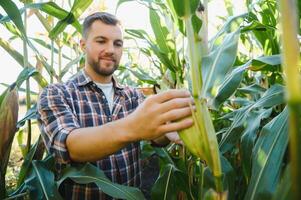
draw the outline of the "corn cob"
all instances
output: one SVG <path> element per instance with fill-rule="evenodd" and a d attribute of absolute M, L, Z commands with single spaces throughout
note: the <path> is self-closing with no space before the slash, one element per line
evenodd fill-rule
<path fill-rule="evenodd" d="M 1 189 L 0 187 L 1 192 L 0 196 L 4 195 L 6 195 L 2 193 L 5 191 L 5 175 L 8 162 L 9 158 L 10 152 L 11 147 L 16 130 L 17 130 L 16 125 L 18 118 L 18 94 L 15 85 L 12 85 L 9 89 L 4 92 L 0 98 L 0 102 L 2 98 L 2 101 L 0 107 L 0 159 L 1 181 L 0 179 L 1 185 Z"/>

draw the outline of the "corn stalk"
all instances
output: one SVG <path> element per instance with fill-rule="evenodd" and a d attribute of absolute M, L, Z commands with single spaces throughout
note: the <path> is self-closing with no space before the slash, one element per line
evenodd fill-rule
<path fill-rule="evenodd" d="M 301 181 L 301 145 L 300 147 L 301 139 L 301 125 L 300 127 L 301 119 L 301 88 L 299 70 L 299 42 L 297 38 L 298 31 L 297 12 L 296 8 L 297 4 L 295 0 L 280 0 L 279 3 L 281 15 L 280 20 L 282 27 L 282 42 L 283 48 L 282 52 L 283 56 L 283 69 L 286 76 L 287 98 L 288 103 L 289 107 L 289 124 L 290 144 L 291 166 L 292 187 L 293 195 L 294 200 L 301 199 L 301 193 L 300 189 Z"/>
<path fill-rule="evenodd" d="M 30 81 L 28 78 L 26 81 L 26 106 L 27 110 L 29 110 L 31 106 L 30 86 Z M 23 52 L 24 56 L 23 58 L 24 68 L 28 68 L 29 67 L 28 60 L 28 52 L 26 39 L 24 37 L 23 42 Z M 28 120 L 27 123 L 27 137 L 26 152 L 28 153 L 30 149 L 31 143 L 31 120 Z M 25 9 L 24 14 L 24 30 L 26 34 L 27 24 L 27 12 Z"/>
<path fill-rule="evenodd" d="M 184 8 L 184 14 L 180 16 L 183 20 L 185 25 L 186 30 L 186 34 L 188 41 L 188 61 L 190 68 L 190 75 L 192 83 L 192 95 L 195 101 L 196 111 L 192 115 L 194 122 L 194 126 L 188 129 L 181 131 L 180 134 L 181 139 L 183 140 L 187 148 L 195 155 L 205 161 L 212 171 L 215 181 L 216 190 L 219 194 L 217 199 L 221 199 L 224 198 L 222 194 L 223 190 L 222 177 L 222 172 L 219 152 L 217 140 L 216 135 L 209 111 L 208 110 L 207 103 L 205 98 L 201 96 L 203 83 L 201 74 L 201 66 L 202 62 L 201 59 L 202 49 L 206 49 L 201 43 L 202 39 L 200 35 L 195 31 L 192 22 L 192 16 L 194 12 L 191 7 L 193 3 L 187 0 L 183 2 L 182 8 Z"/>

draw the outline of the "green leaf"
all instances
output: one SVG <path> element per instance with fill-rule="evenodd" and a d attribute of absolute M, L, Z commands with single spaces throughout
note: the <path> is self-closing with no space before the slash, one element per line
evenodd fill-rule
<path fill-rule="evenodd" d="M 151 195 L 152 199 L 158 199 L 163 200 L 176 199 L 177 193 L 179 191 L 185 191 L 187 195 L 188 193 L 189 195 L 189 189 L 188 184 L 189 186 L 187 175 L 182 172 L 182 171 L 178 170 L 175 166 L 171 164 L 166 164 L 168 165 L 165 165 L 161 172 L 152 189 L 152 191 Z"/>
<path fill-rule="evenodd" d="M 252 105 L 251 109 L 258 108 L 265 108 L 275 106 L 280 104 L 285 103 L 284 95 L 285 89 L 284 91 L 284 86 L 277 84 L 273 85 L 263 94 L 263 96 L 253 105 Z"/>
<path fill-rule="evenodd" d="M 236 16 L 232 16 L 228 17 L 226 22 L 225 22 L 223 26 L 218 32 L 209 42 L 209 47 L 210 51 L 212 51 L 215 43 L 218 38 L 222 35 L 226 33 L 230 33 L 232 31 L 231 28 L 235 22 L 236 24 L 238 20 L 242 20 L 243 19 L 247 16 L 248 16 L 248 13 L 244 13 Z"/>
<path fill-rule="evenodd" d="M 168 46 L 169 39 L 169 32 L 166 26 L 163 26 L 162 21 L 160 17 L 154 9 L 150 9 L 149 12 L 150 21 L 152 28 L 154 34 L 156 38 L 156 43 L 159 47 L 161 52 L 167 54 L 172 51 L 171 50 Z"/>
<path fill-rule="evenodd" d="M 270 26 L 263 24 L 256 20 L 252 20 L 250 23 L 250 24 L 243 26 L 241 30 L 242 33 L 247 32 L 252 30 L 261 31 L 265 31 L 269 29 L 274 30 L 276 30 L 276 28 L 272 26 Z"/>
<path fill-rule="evenodd" d="M 72 60 L 63 68 L 61 72 L 60 77 L 61 78 L 67 73 L 72 66 L 80 62 L 81 59 L 84 58 L 84 54 L 80 54 L 78 57 Z"/>
<path fill-rule="evenodd" d="M 226 75 L 225 78 L 219 87 L 218 91 L 216 95 L 211 101 L 209 105 L 212 105 L 213 108 L 217 110 L 221 104 L 229 98 L 236 90 L 239 86 L 242 80 L 243 76 L 243 74 L 251 62 L 250 61 L 245 64 L 241 66 L 237 67 Z"/>
<path fill-rule="evenodd" d="M 24 126 L 25 122 L 30 119 L 37 119 L 37 104 L 35 104 L 28 110 L 27 111 L 24 117 L 19 121 L 18 120 L 17 127 L 19 128 L 23 126 Z"/>
<path fill-rule="evenodd" d="M 136 0 L 119 0 L 116 5 L 115 13 L 117 13 L 117 11 L 121 4 L 126 3 L 124 2 L 129 2 L 134 1 Z"/>
<path fill-rule="evenodd" d="M 22 38 L 22 34 L 21 33 L 18 29 L 14 24 L 9 22 L 5 22 L 4 25 L 8 31 L 9 31 L 15 36 L 14 38 L 10 38 L 10 42 L 11 41 L 14 39 L 18 38 L 18 37 Z"/>
<path fill-rule="evenodd" d="M 28 4 L 21 10 L 28 9 L 37 9 L 42 11 L 48 14 L 61 20 L 63 20 L 68 14 L 68 12 L 61 7 L 59 6 L 54 2 L 46 2 L 44 3 L 36 3 Z"/>
<path fill-rule="evenodd" d="M 59 21 L 49 34 L 49 38 L 53 39 L 57 37 L 65 28 L 68 24 L 73 24 L 76 29 L 81 33 L 81 26 L 77 20 L 80 16 L 87 8 L 93 1 L 91 0 L 75 0 L 73 5 L 70 11 L 66 17 L 65 15 L 65 18 Z"/>
<path fill-rule="evenodd" d="M 13 1 L 9 0 L 4 0 L 6 1 L 1 0 L 0 3 L 0 5 L 5 11 L 8 15 L 8 16 L 14 23 L 21 33 L 26 37 L 26 35 L 24 27 L 20 13 L 18 8 Z"/>
<path fill-rule="evenodd" d="M 257 133 L 260 127 L 262 119 L 266 119 L 271 116 L 272 110 L 272 108 L 266 110 L 262 109 L 258 111 L 253 111 L 249 113 L 246 122 L 248 124 L 241 137 L 241 150 L 242 162 L 243 172 L 248 183 L 251 176 L 252 159 L 251 155 L 253 151 L 253 147 L 255 143 L 255 141 L 257 137 Z"/>
<path fill-rule="evenodd" d="M 141 71 L 138 67 L 138 72 L 137 70 L 133 70 L 129 68 L 126 68 L 140 80 L 149 84 L 153 85 L 157 84 L 157 81 L 142 70 Z"/>
<path fill-rule="evenodd" d="M 88 163 L 83 166 L 84 167 L 78 168 L 72 167 L 68 168 L 64 171 L 62 176 L 60 180 L 58 182 L 58 186 L 62 184 L 62 182 L 68 178 L 70 178 L 77 183 L 82 184 L 94 183 L 105 193 L 115 198 L 127 199 L 130 200 L 140 200 L 145 199 L 143 195 L 139 189 L 132 187 L 121 185 L 114 183 L 113 183 L 105 176 L 104 172 L 89 163 Z"/>
<path fill-rule="evenodd" d="M 59 195 L 54 177 L 54 173 L 51 170 L 51 166 L 53 167 L 55 163 L 54 164 L 54 159 L 53 157 L 49 157 L 43 161 L 35 161 L 37 160 L 32 161 L 32 167 L 30 172 L 28 176 L 24 182 L 25 182 L 26 189 L 30 191 L 30 199 L 37 199 L 58 200 L 62 200 L 63 198 Z"/>
<path fill-rule="evenodd" d="M 19 87 L 18 90 L 18 92 L 26 92 L 26 89 L 24 88 Z M 38 92 L 30 91 L 30 94 L 33 95 L 37 96 L 40 94 L 36 93 Z M 5 83 L 0 83 L 2 85 L 6 87 L 10 87 L 10 85 Z"/>
<path fill-rule="evenodd" d="M 228 199 L 234 199 L 235 197 L 235 191 L 236 187 L 235 184 L 235 180 L 237 176 L 231 164 L 225 157 L 221 155 L 221 159 L 222 171 L 224 176 L 223 177 L 224 187 L 224 191 L 228 191 Z"/>
<path fill-rule="evenodd" d="M 254 70 L 255 68 L 258 69 L 262 69 L 269 66 L 280 65 L 281 61 L 280 55 L 274 55 L 270 56 L 264 56 L 253 59 L 238 67 L 229 72 L 226 75 L 222 82 L 218 87 L 217 85 L 217 93 L 215 97 L 213 97 L 209 103 L 209 105 L 211 105 L 213 109 L 218 109 L 219 106 L 225 101 L 235 92 L 239 85 L 243 77 L 243 73 L 248 69 Z M 244 89 L 239 89 L 240 91 Z"/>
<path fill-rule="evenodd" d="M 220 150 L 223 154 L 224 153 L 230 150 L 239 139 L 241 136 L 246 127 L 245 128 L 246 124 L 245 122 L 248 116 L 248 111 L 251 106 L 252 105 L 248 105 L 242 108 L 237 111 L 229 128 L 223 133 L 221 141 L 219 143 Z"/>
<path fill-rule="evenodd" d="M 238 87 L 238 91 L 248 94 L 258 94 L 262 93 L 266 91 L 266 89 L 255 83 L 255 84 L 250 85 L 245 87 L 239 88 Z"/>
<path fill-rule="evenodd" d="M 179 18 L 188 17 L 190 16 L 196 11 L 199 4 L 199 1 L 197 0 L 189 0 L 191 1 L 185 0 L 180 1 L 176 0 L 167 0 L 167 2 L 170 8 L 176 13 Z"/>
<path fill-rule="evenodd" d="M 288 110 L 286 109 L 282 112 L 270 122 L 264 126 L 257 141 L 253 152 L 252 171 L 252 175 L 250 183 L 246 194 L 245 199 L 249 200 L 258 199 L 264 196 L 268 196 L 272 195 L 275 191 L 279 178 L 281 170 L 282 162 L 283 157 L 288 144 Z"/>
<path fill-rule="evenodd" d="M 142 39 L 146 41 L 150 47 L 150 48 L 154 53 L 163 65 L 173 72 L 175 72 L 180 69 L 180 66 L 176 66 L 174 65 L 175 61 L 171 60 L 167 54 L 161 51 L 161 50 L 155 42 L 152 41 L 150 37 L 144 30 L 140 30 L 126 29 L 125 32 L 137 38 Z"/>
<path fill-rule="evenodd" d="M 202 97 L 214 97 L 217 93 L 217 88 L 223 81 L 226 74 L 234 64 L 236 58 L 237 48 L 240 32 L 239 28 L 238 30 L 234 32 L 227 35 L 221 45 L 207 56 L 203 57 L 202 61 L 202 69 L 203 83 L 204 83 L 202 91 Z"/>
<path fill-rule="evenodd" d="M 259 57 L 255 59 L 252 60 L 252 64 L 250 68 L 251 70 L 256 71 L 268 69 L 266 68 L 270 66 L 280 65 L 281 63 L 281 55 L 279 54 L 276 55 L 268 56 Z"/>
<path fill-rule="evenodd" d="M 18 187 L 22 185 L 24 181 L 26 176 L 27 176 L 29 171 L 30 171 L 32 166 L 31 167 L 32 160 L 37 149 L 38 143 L 38 141 L 37 141 L 30 149 L 30 150 L 24 159 L 23 163 L 22 164 L 18 178 L 17 187 L 18 185 Z M 40 135 L 38 140 L 39 140 L 41 139 L 41 137 Z"/>
<path fill-rule="evenodd" d="M 266 91 L 259 100 L 242 108 L 238 110 L 233 119 L 233 121 L 231 125 L 223 135 L 223 136 L 219 144 L 222 152 L 225 152 L 232 148 L 233 146 L 238 140 L 241 136 L 246 127 L 250 127 L 250 123 L 253 123 L 257 122 L 253 120 L 249 120 L 247 119 L 253 115 L 249 114 L 252 112 L 257 112 L 254 110 L 259 109 L 266 108 L 270 108 L 280 104 L 284 103 L 284 87 L 280 85 L 274 85 Z M 249 123 L 245 123 L 247 121 L 249 121 Z"/>
<path fill-rule="evenodd" d="M 282 179 L 279 183 L 277 187 L 277 189 L 273 196 L 273 200 L 277 200 L 292 199 L 292 193 L 291 186 L 292 188 L 291 169 L 290 165 L 289 163 L 286 167 L 285 171 L 284 169 L 284 175 L 283 173 Z"/>
<path fill-rule="evenodd" d="M 43 40 L 36 38 L 29 38 L 32 40 L 44 47 L 50 50 L 52 49 L 52 46 L 51 45 L 47 43 Z M 69 60 L 70 60 L 72 59 L 64 54 L 62 54 L 63 57 Z M 57 53 L 58 53 L 58 49 L 57 48 L 53 48 L 54 52 Z"/>
<path fill-rule="evenodd" d="M 23 69 L 19 75 L 16 81 L 17 87 L 20 87 L 24 81 L 28 79 L 32 76 L 36 76 L 40 73 L 37 71 L 36 70 L 36 69 L 32 67 L 27 67 Z"/>

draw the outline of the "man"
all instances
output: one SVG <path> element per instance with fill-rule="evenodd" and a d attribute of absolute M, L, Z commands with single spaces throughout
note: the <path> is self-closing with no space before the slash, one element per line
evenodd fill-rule
<path fill-rule="evenodd" d="M 83 23 L 83 38 L 80 42 L 81 48 L 87 54 L 84 69 L 64 84 L 55 84 L 47 86 L 42 92 L 38 103 L 39 123 L 43 138 L 49 152 L 55 155 L 58 174 L 68 164 L 80 162 L 90 162 L 104 171 L 108 178 L 117 183 L 140 188 L 140 179 L 139 140 L 151 140 L 157 144 L 166 144 L 167 140 L 165 136 L 166 133 L 190 127 L 194 123 L 190 118 L 184 118 L 192 114 L 189 106 L 192 102 L 190 95 L 187 91 L 179 90 L 172 90 L 148 97 L 145 101 L 142 94 L 136 89 L 119 85 L 112 75 L 117 68 L 122 55 L 123 45 L 122 32 L 118 20 L 111 14 L 100 12 L 88 16 Z M 65 199 L 110 199 L 94 184 L 81 185 L 69 180 L 62 184 L 61 193 Z"/>

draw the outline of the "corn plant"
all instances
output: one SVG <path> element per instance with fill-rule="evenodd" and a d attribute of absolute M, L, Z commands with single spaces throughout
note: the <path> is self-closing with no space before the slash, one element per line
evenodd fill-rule
<path fill-rule="evenodd" d="M 286 1 L 279 1 L 279 5 L 281 14 L 282 38 L 283 52 L 283 69 L 286 76 L 287 98 L 289 109 L 289 125 L 290 139 L 291 169 L 292 188 L 293 194 L 293 199 L 301 199 L 301 193 L 297 186 L 300 184 L 301 170 L 300 172 L 301 158 L 300 154 L 301 150 L 299 144 L 301 131 L 300 126 L 300 110 L 301 96 L 300 71 L 300 49 L 299 42 L 297 38 L 298 31 L 297 20 L 297 13 L 295 8 L 297 4 L 294 0 Z"/>
<path fill-rule="evenodd" d="M 129 34 L 135 38 L 145 40 L 150 47 L 141 51 L 147 55 L 155 57 L 160 61 L 162 66 L 180 75 L 173 76 L 184 77 L 188 67 L 199 62 L 197 70 L 187 81 L 192 85 L 191 91 L 194 97 L 209 107 L 210 115 L 217 133 L 217 139 L 220 151 L 221 167 L 223 175 L 223 186 L 228 191 L 228 199 L 248 199 L 271 198 L 281 179 L 280 175 L 286 162 L 286 150 L 288 143 L 287 127 L 288 113 L 285 107 L 283 77 L 280 66 L 281 58 L 279 54 L 278 13 L 276 1 L 259 1 L 253 2 L 247 1 L 248 12 L 237 16 L 230 16 L 220 30 L 208 42 L 208 48 L 203 48 L 200 42 L 206 40 L 206 35 L 200 41 L 200 24 L 195 14 L 192 18 L 192 23 L 183 20 L 185 8 L 197 7 L 197 3 L 193 1 L 182 2 L 170 1 L 138 1 L 145 2 L 150 9 L 150 19 L 157 22 L 157 26 L 152 25 L 155 39 L 142 30 L 127 30 Z M 207 192 L 211 195 L 218 195 L 208 188 L 216 188 L 217 185 L 208 173 L 212 175 L 212 167 L 204 155 L 199 156 L 196 151 L 199 140 L 204 140 L 204 136 L 198 138 L 187 134 L 188 142 L 184 141 L 189 151 L 202 159 L 187 157 L 187 152 L 180 150 L 174 151 L 174 145 L 167 148 L 171 155 L 164 151 L 155 150 L 163 162 L 161 172 L 156 184 L 153 189 L 153 199 L 160 198 L 168 199 L 183 198 L 181 194 L 177 196 L 175 191 L 182 191 L 188 199 L 209 197 L 203 194 Z M 192 48 L 193 56 L 182 57 L 185 51 L 180 42 L 169 51 L 165 50 L 158 36 L 161 32 L 161 38 L 166 38 L 165 45 L 169 46 L 174 41 L 182 41 L 176 38 L 182 34 L 184 40 L 188 39 L 187 48 Z M 175 71 L 178 67 L 171 67 L 170 63 L 175 63 L 172 54 L 175 50 L 179 54 L 177 59 L 187 68 Z M 247 53 L 237 52 L 238 41 L 250 49 Z M 198 15 L 206 26 L 206 13 Z M 196 90 L 193 84 L 197 82 L 203 86 Z M 183 161 L 174 159 L 182 156 L 186 157 Z M 173 186 L 174 182 L 181 185 L 179 187 Z M 202 148 L 201 153 L 207 152 Z M 282 197 L 289 193 L 282 193 Z M 206 1 L 201 2 L 206 6 Z M 205 166 L 201 161 L 205 160 Z M 164 77 L 163 73 L 158 76 Z M 190 44 L 188 37 L 192 40 Z M 209 164 L 211 170 L 207 169 Z M 185 7 L 185 3 L 190 6 Z M 163 82 L 158 82 L 161 86 Z M 202 121 L 198 119 L 198 124 Z M 193 187 L 196 183 L 198 187 Z M 285 188 L 290 188 L 287 184 Z M 201 95 L 198 94 L 201 89 Z"/>

